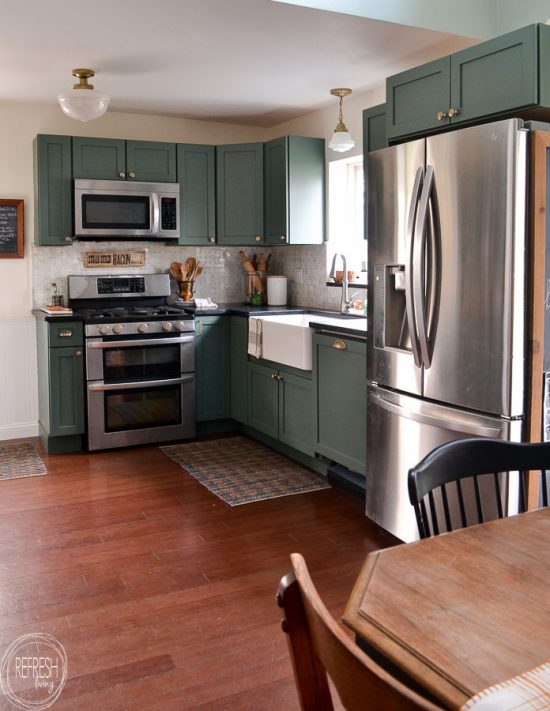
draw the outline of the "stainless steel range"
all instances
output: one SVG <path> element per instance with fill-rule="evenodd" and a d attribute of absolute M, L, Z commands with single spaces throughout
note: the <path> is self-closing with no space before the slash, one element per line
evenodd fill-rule
<path fill-rule="evenodd" d="M 75 314 L 83 319 L 85 332 L 88 448 L 94 450 L 188 438 L 195 436 L 195 387 L 194 318 L 180 309 L 167 305 L 167 297 L 171 294 L 168 274 L 68 276 L 69 304 Z"/>

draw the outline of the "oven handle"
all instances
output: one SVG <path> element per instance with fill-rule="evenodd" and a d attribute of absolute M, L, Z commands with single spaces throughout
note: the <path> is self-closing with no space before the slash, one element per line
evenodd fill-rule
<path fill-rule="evenodd" d="M 194 335 L 173 338 L 149 339 L 114 341 L 88 341 L 87 347 L 93 349 L 109 349 L 115 347 L 129 347 L 151 345 L 168 345 L 182 343 L 189 343 L 194 341 Z"/>
<path fill-rule="evenodd" d="M 193 375 L 183 375 L 181 378 L 161 380 L 145 381 L 130 383 L 115 383 L 107 384 L 101 383 L 88 385 L 88 390 L 95 392 L 102 391 L 125 390 L 140 389 L 138 388 L 181 384 L 193 381 L 195 376 Z"/>

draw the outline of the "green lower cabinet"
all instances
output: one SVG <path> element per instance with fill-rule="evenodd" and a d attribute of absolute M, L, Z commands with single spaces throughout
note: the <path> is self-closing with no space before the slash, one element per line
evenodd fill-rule
<path fill-rule="evenodd" d="M 34 141 L 34 205 L 35 213 L 34 220 L 35 244 L 43 246 L 67 246 L 73 242 L 72 210 L 72 170 L 71 163 L 72 149 L 70 136 L 44 135 L 37 135 Z"/>
<path fill-rule="evenodd" d="M 65 321 L 51 322 L 38 315 L 37 322 L 39 409 L 39 420 L 41 440 L 46 450 L 53 453 L 75 451 L 82 449 L 82 436 L 85 431 L 85 390 L 82 323 Z"/>
<path fill-rule="evenodd" d="M 230 336 L 230 361 L 231 383 L 231 418 L 243 424 L 248 424 L 248 403 L 247 399 L 248 385 L 248 318 L 237 316 L 229 316 Z"/>
<path fill-rule="evenodd" d="M 203 316 L 195 318 L 196 396 L 196 418 L 198 422 L 228 418 L 230 414 L 230 361 L 229 338 L 229 321 L 226 316 Z"/>
<path fill-rule="evenodd" d="M 248 423 L 251 427 L 300 451 L 313 456 L 313 426 L 314 422 L 313 409 L 312 384 L 310 375 L 297 375 L 295 370 L 289 370 L 278 367 L 249 362 L 248 367 L 249 380 L 248 385 Z"/>
<path fill-rule="evenodd" d="M 313 370 L 314 388 L 316 395 L 316 414 L 315 451 L 324 456 L 360 474 L 366 474 L 366 425 L 367 403 L 366 364 L 366 343 L 348 338 L 318 334 L 313 335 Z"/>

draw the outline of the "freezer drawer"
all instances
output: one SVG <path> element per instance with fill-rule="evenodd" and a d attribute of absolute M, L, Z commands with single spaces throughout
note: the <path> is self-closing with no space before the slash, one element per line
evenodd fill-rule
<path fill-rule="evenodd" d="M 425 401 L 370 385 L 368 389 L 367 410 L 367 464 L 366 487 L 366 516 L 405 542 L 419 539 L 413 508 L 408 499 L 407 480 L 408 470 L 438 445 L 457 439 L 474 436 L 484 436 L 516 441 L 520 441 L 522 420 L 508 420 L 471 413 Z M 507 501 L 517 501 L 517 490 L 505 488 Z"/>

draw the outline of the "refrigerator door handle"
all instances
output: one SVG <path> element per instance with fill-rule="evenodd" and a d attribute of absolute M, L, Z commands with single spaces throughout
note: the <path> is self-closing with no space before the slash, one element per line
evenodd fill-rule
<path fill-rule="evenodd" d="M 428 271 L 426 250 L 428 227 L 428 211 L 433 184 L 434 174 L 432 165 L 427 167 L 416 219 L 414 247 L 412 258 L 413 266 L 413 300 L 418 332 L 418 336 L 422 361 L 425 368 L 429 368 L 431 364 L 431 351 L 428 336 L 428 319 L 426 302 L 429 297 L 426 286 L 427 271 Z"/>
<path fill-rule="evenodd" d="M 416 173 L 411 198 L 407 227 L 407 243 L 408 261 L 406 265 L 406 286 L 405 290 L 406 312 L 408 326 L 414 360 L 416 366 L 421 367 L 422 363 L 420 353 L 420 347 L 416 325 L 415 309 L 413 297 L 413 289 L 415 274 L 413 258 L 413 254 L 415 243 L 415 225 L 417 218 L 417 211 L 420 191 L 422 186 L 423 176 L 423 168 L 419 167 Z"/>
<path fill-rule="evenodd" d="M 376 393 L 371 393 L 371 396 L 378 406 L 391 413 L 425 424 L 474 436 L 489 437 L 501 437 L 501 429 L 497 427 L 493 427 L 475 424 L 467 419 L 460 417 L 460 414 L 455 412 L 453 418 L 441 418 L 425 412 L 418 412 L 403 406 L 390 402 L 380 395 Z"/>

